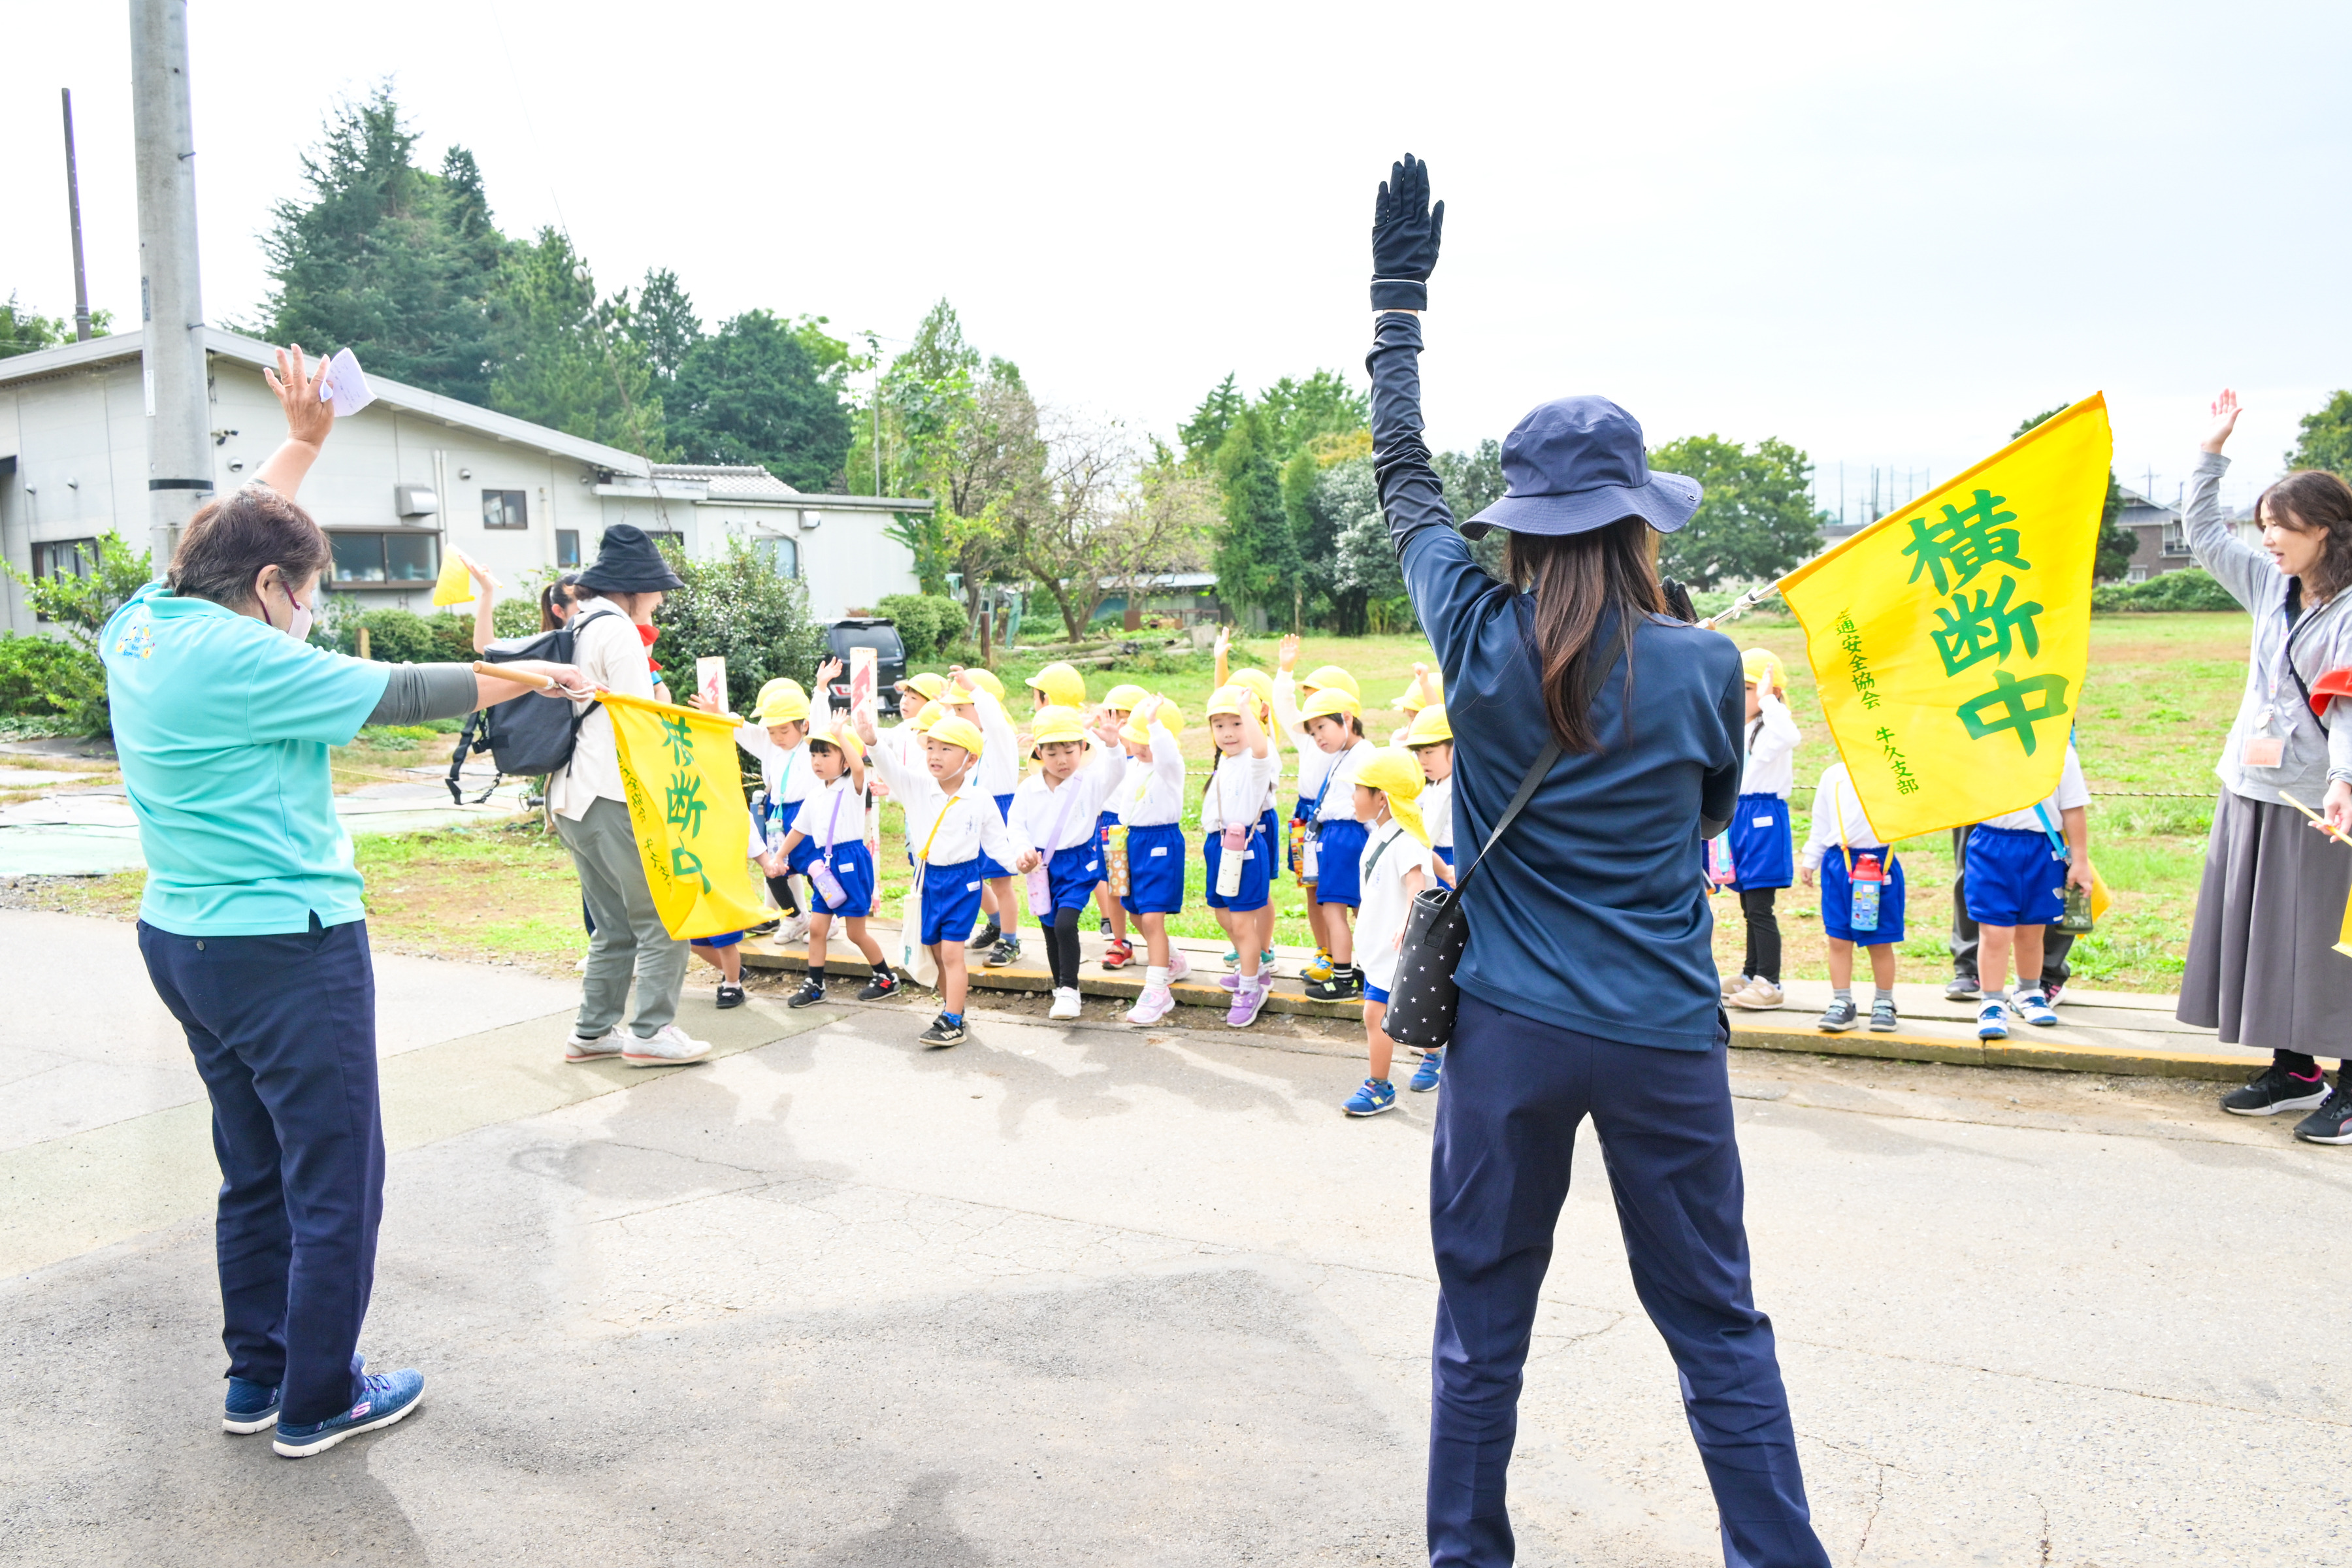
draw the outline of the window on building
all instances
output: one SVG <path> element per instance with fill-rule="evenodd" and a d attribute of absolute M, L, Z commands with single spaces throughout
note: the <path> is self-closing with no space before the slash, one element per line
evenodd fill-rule
<path fill-rule="evenodd" d="M 2134 565 L 2126 569 L 2126 582 L 2130 584 L 2145 583 L 2148 577 L 2148 569 L 2144 566 Z"/>
<path fill-rule="evenodd" d="M 2186 538 L 2184 525 L 2177 521 L 2164 523 L 2162 538 L 2162 554 L 2168 557 L 2187 557 L 2192 552 Z"/>
<path fill-rule="evenodd" d="M 782 536 L 759 536 L 753 540 L 754 550 L 782 577 L 791 579 L 799 577 L 799 550 L 796 539 Z"/>
<path fill-rule="evenodd" d="M 555 533 L 556 564 L 561 569 L 572 569 L 580 566 L 580 535 L 577 530 L 556 530 Z"/>
<path fill-rule="evenodd" d="M 365 533 L 337 531 L 330 534 L 332 556 L 332 581 L 338 584 L 405 584 L 432 582 L 438 576 L 438 536 L 425 531 L 398 533 Z"/>
<path fill-rule="evenodd" d="M 486 530 L 521 530 L 528 527 L 525 491 L 508 489 L 500 490 L 486 489 L 482 491 L 483 521 Z"/>
<path fill-rule="evenodd" d="M 85 577 L 96 570 L 99 559 L 98 544 L 94 537 L 36 542 L 32 548 L 33 574 L 36 580 L 55 577 Z M 36 616 L 45 624 L 48 617 Z"/>

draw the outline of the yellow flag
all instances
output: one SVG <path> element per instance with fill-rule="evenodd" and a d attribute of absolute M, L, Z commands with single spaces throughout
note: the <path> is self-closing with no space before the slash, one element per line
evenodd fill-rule
<path fill-rule="evenodd" d="M 605 692 L 601 699 L 614 726 L 625 795 L 652 895 L 664 926 L 675 939 L 706 937 L 744 931 L 768 918 L 749 859 L 751 822 L 736 759 L 735 720 L 687 708 Z"/>
<path fill-rule="evenodd" d="M 2092 574 L 2113 446 L 2104 397 L 2096 394 L 2051 418 L 1940 488 L 1838 544 L 1781 580 L 1780 590 L 1804 627 L 1823 712 L 1874 828 L 1889 842 L 1981 820 L 2046 798 L 2060 777 L 2086 666 Z"/>
<path fill-rule="evenodd" d="M 445 551 L 443 564 L 434 587 L 432 603 L 436 607 L 469 602 L 477 596 L 469 575 L 460 556 L 454 551 Z"/>

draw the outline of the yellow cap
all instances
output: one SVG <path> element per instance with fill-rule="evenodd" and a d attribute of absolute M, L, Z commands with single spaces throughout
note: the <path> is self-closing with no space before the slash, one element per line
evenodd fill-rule
<path fill-rule="evenodd" d="M 1181 734 L 1183 721 L 1181 710 L 1173 702 L 1144 694 L 1138 699 L 1138 705 L 1120 731 L 1121 738 L 1132 744 L 1141 745 L 1150 744 L 1150 724 L 1157 724 L 1172 735 Z M 1143 704 L 1150 704 L 1149 723 L 1143 710 Z"/>
<path fill-rule="evenodd" d="M 861 759 L 866 756 L 866 748 L 845 718 L 825 729 L 813 731 L 808 738 L 811 743 L 825 743 L 845 751 Z"/>
<path fill-rule="evenodd" d="M 897 684 L 896 689 L 903 691 L 911 689 L 928 700 L 939 699 L 947 689 L 947 682 L 941 676 L 928 671 L 912 676 Z"/>
<path fill-rule="evenodd" d="M 1353 783 L 1382 793 L 1387 798 L 1390 811 L 1403 829 L 1425 847 L 1431 843 L 1417 802 L 1426 784 L 1418 761 L 1403 747 L 1383 747 L 1371 752 L 1355 768 Z"/>
<path fill-rule="evenodd" d="M 1112 688 L 1104 697 L 1102 706 L 1112 710 L 1124 713 L 1131 712 L 1150 695 L 1142 687 L 1129 683 L 1122 683 Z"/>
<path fill-rule="evenodd" d="M 968 668 L 962 672 L 972 687 L 987 691 L 1001 703 L 1005 696 L 1005 689 L 1002 681 L 992 672 L 983 668 Z"/>
<path fill-rule="evenodd" d="M 944 702 L 929 702 L 909 722 L 918 732 L 927 732 L 933 725 L 952 715 L 951 706 Z"/>
<path fill-rule="evenodd" d="M 1785 690 L 1785 677 L 1781 659 L 1769 650 L 1759 647 L 1744 649 L 1741 654 L 1744 683 L 1754 685 L 1760 676 L 1769 672 L 1771 689 L 1776 691 Z"/>
<path fill-rule="evenodd" d="M 1394 701 L 1393 707 L 1409 713 L 1418 713 L 1426 706 L 1443 701 L 1442 676 L 1436 670 L 1430 670 L 1424 682 L 1418 681 L 1410 684 Z M 1434 698 L 1423 698 L 1421 694 L 1423 684 L 1435 694 Z"/>
<path fill-rule="evenodd" d="M 1334 665 L 1325 665 L 1310 672 L 1298 682 L 1301 690 L 1309 691 L 1334 689 L 1343 691 L 1360 703 L 1361 693 L 1358 681 L 1350 673 Z"/>
<path fill-rule="evenodd" d="M 1360 718 L 1360 701 L 1343 689 L 1335 686 L 1318 689 L 1307 700 L 1300 710 L 1302 721 L 1323 716 Z"/>
<path fill-rule="evenodd" d="M 927 727 L 928 738 L 966 750 L 976 760 L 983 751 L 983 736 L 977 724 L 950 713 L 938 719 Z"/>
<path fill-rule="evenodd" d="M 1270 723 L 1274 686 L 1272 679 L 1262 670 L 1255 668 L 1243 668 L 1233 672 L 1229 678 L 1230 684 L 1254 693 L 1258 701 L 1258 716 L 1262 725 Z"/>
<path fill-rule="evenodd" d="M 1061 705 L 1049 705 L 1036 710 L 1032 721 L 1031 731 L 1032 757 L 1036 756 L 1040 748 L 1046 743 L 1076 742 L 1082 743 L 1087 737 L 1083 718 L 1076 709 Z"/>
<path fill-rule="evenodd" d="M 807 721 L 811 710 L 810 698 L 799 684 L 788 678 L 769 680 L 760 690 L 753 715 L 755 721 L 764 724 L 774 724 Z"/>
<path fill-rule="evenodd" d="M 1432 703 L 1420 709 L 1414 715 L 1404 745 L 1409 750 L 1451 742 L 1454 737 L 1444 703 Z"/>
<path fill-rule="evenodd" d="M 1026 684 L 1043 694 L 1051 705 L 1077 709 L 1086 703 L 1085 679 L 1069 663 L 1056 662 L 1045 666 L 1026 680 Z"/>
<path fill-rule="evenodd" d="M 1227 684 L 1212 694 L 1202 714 L 1207 718 L 1224 716 L 1242 717 L 1255 700 L 1247 689 L 1237 684 Z"/>

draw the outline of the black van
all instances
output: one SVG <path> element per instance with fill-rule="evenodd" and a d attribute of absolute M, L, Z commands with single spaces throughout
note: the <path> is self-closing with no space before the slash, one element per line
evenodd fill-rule
<path fill-rule="evenodd" d="M 835 621 L 826 629 L 830 654 L 844 662 L 844 677 L 833 683 L 828 696 L 835 710 L 848 708 L 848 685 L 846 672 L 853 648 L 873 648 L 876 654 L 878 705 L 882 712 L 896 718 L 899 710 L 899 695 L 896 688 L 908 674 L 905 648 L 892 619 L 876 617 L 855 617 Z"/>

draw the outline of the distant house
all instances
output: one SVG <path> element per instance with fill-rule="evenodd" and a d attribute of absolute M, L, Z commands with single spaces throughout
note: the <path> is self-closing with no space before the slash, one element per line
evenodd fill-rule
<path fill-rule="evenodd" d="M 1125 579 L 1103 578 L 1101 585 L 1109 591 L 1095 611 L 1094 620 L 1124 620 L 1131 596 L 1135 600 L 1138 616 L 1168 616 L 1185 627 L 1203 622 L 1219 625 L 1230 618 L 1225 606 L 1214 595 L 1218 578 L 1213 572 L 1158 573 L 1130 585 Z"/>
<path fill-rule="evenodd" d="M 2136 547 L 2125 574 L 2125 581 L 2135 583 L 2195 563 L 2187 541 L 2179 508 L 2149 499 L 2127 488 L 2122 489 L 2123 505 L 2116 517 L 2117 525 L 2129 530 L 2137 536 Z"/>
<path fill-rule="evenodd" d="M 331 537 L 331 591 L 354 595 L 365 607 L 398 606 L 426 613 L 445 548 L 456 548 L 490 569 L 516 596 L 593 556 L 604 529 L 623 521 L 675 539 L 689 556 L 715 556 L 739 537 L 807 584 L 812 615 L 824 620 L 918 585 L 910 552 L 886 534 L 895 514 L 930 510 L 929 500 L 801 493 L 760 468 L 670 465 L 397 383 L 370 378 L 376 402 L 339 425 L 299 498 Z M 87 571 L 98 535 L 110 529 L 143 549 L 149 527 L 141 333 L 133 331 L 0 360 L 0 554 L 33 576 Z M 223 493 L 247 479 L 282 437 L 282 416 L 259 371 L 275 361 L 270 344 L 208 327 L 215 486 Z M 19 632 L 44 631 L 12 580 L 5 584 L 5 626 Z"/>

